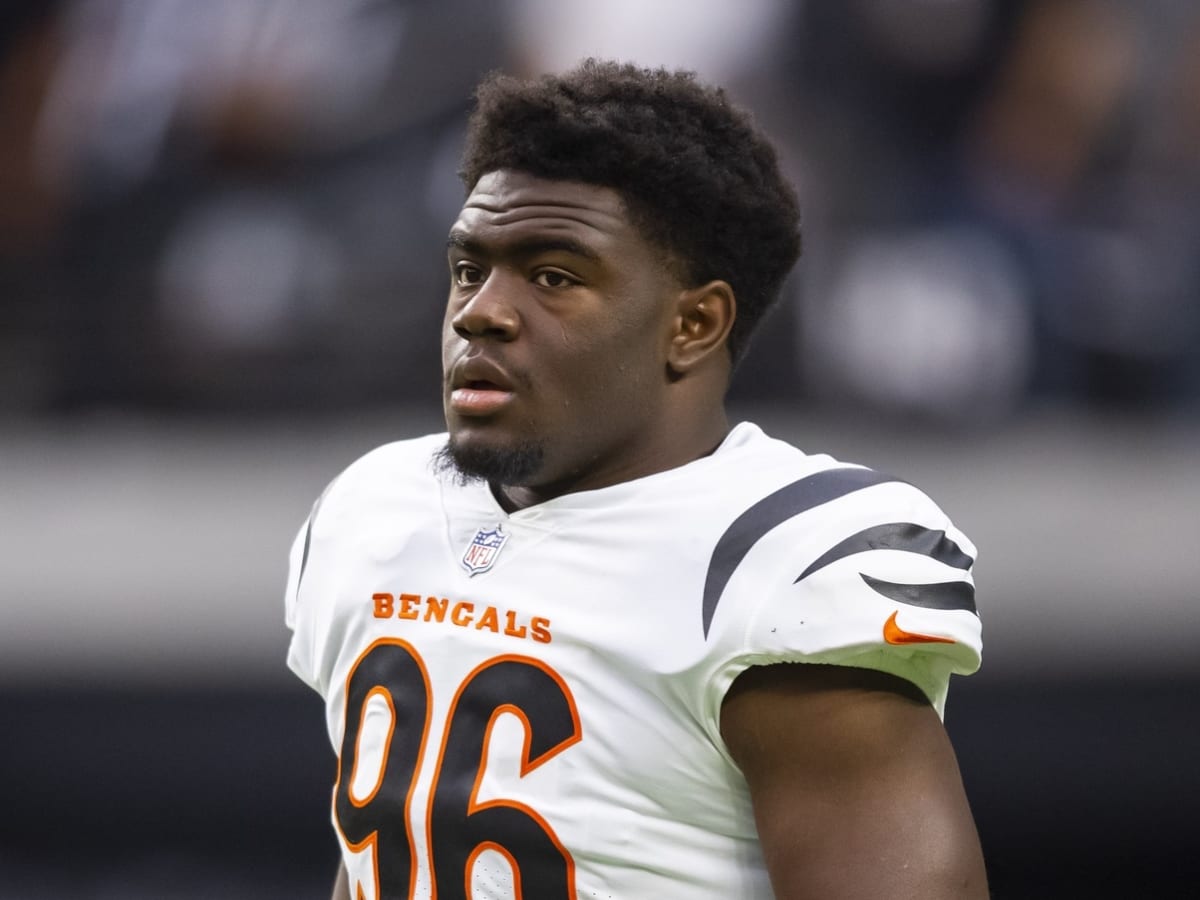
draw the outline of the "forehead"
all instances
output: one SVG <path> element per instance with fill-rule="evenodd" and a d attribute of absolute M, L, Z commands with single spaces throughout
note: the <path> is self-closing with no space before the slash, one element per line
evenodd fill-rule
<path fill-rule="evenodd" d="M 613 189 L 577 182 L 546 179 L 519 172 L 502 170 L 483 175 L 474 186 L 452 228 L 452 233 L 467 235 L 476 240 L 498 240 L 530 234 L 559 234 L 601 245 L 611 242 L 638 239 L 621 196 Z"/>

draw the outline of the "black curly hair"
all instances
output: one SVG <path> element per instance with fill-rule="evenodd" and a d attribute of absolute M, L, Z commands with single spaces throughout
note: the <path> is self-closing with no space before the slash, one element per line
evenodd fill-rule
<path fill-rule="evenodd" d="M 483 174 L 503 169 L 522 171 L 538 177 L 577 181 L 617 190 L 642 235 L 667 251 L 689 286 L 724 278 L 734 290 L 738 311 L 728 342 L 732 360 L 740 360 L 752 331 L 777 299 L 783 281 L 800 254 L 799 211 L 795 192 L 779 171 L 775 150 L 747 113 L 731 103 L 722 89 L 700 83 L 693 72 L 653 69 L 589 59 L 572 71 L 528 81 L 493 72 L 477 88 L 460 174 L 469 192 Z"/>

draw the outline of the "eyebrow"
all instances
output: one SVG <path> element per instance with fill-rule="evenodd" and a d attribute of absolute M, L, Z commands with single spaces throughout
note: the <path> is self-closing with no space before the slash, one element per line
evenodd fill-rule
<path fill-rule="evenodd" d="M 547 252 L 560 251 L 570 253 L 594 261 L 600 261 L 600 254 L 588 245 L 574 238 L 563 236 L 555 237 L 532 237 L 515 241 L 506 246 L 508 252 L 517 255 L 531 256 Z M 456 248 L 475 255 L 486 255 L 486 249 L 483 243 L 458 230 L 451 230 L 446 242 L 447 249 Z"/>

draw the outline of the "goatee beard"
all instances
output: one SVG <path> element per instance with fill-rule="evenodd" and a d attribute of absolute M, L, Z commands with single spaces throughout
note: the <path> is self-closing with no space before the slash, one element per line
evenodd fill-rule
<path fill-rule="evenodd" d="M 458 443 L 452 435 L 446 444 L 438 450 L 433 459 L 434 470 L 440 474 L 449 473 L 457 484 L 464 485 L 474 481 L 481 480 L 497 486 L 516 486 L 528 484 L 542 468 L 544 457 L 544 449 L 539 443 L 527 442 L 511 447 L 484 446 Z"/>

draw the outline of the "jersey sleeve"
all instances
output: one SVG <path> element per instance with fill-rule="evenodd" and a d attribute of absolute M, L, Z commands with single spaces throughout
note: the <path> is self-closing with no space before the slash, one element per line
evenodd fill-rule
<path fill-rule="evenodd" d="M 285 590 L 285 622 L 291 634 L 287 655 L 287 663 L 290 669 L 308 684 L 313 685 L 311 652 L 306 648 L 303 636 L 297 633 L 299 597 L 299 585 L 304 565 L 305 549 L 310 533 L 310 520 L 306 520 L 292 544 L 289 556 L 288 573 Z"/>
<path fill-rule="evenodd" d="M 728 586 L 742 595 L 736 604 L 746 615 L 735 623 L 737 650 L 720 678 L 722 695 L 737 674 L 749 666 L 779 662 L 820 663 L 869 668 L 894 674 L 916 684 L 942 714 L 950 676 L 974 672 L 981 662 L 981 627 L 976 608 L 972 569 L 978 551 L 925 494 L 904 482 L 888 481 L 843 496 L 785 522 L 757 543 Z"/>
<path fill-rule="evenodd" d="M 291 546 L 285 592 L 285 622 L 291 634 L 287 655 L 287 663 L 290 669 L 307 684 L 319 692 L 321 688 L 317 672 L 314 643 L 314 625 L 312 621 L 312 611 L 303 602 L 301 590 L 310 559 L 318 514 L 324 501 L 337 479 L 325 488 L 317 500 L 308 517 L 299 530 Z"/>

